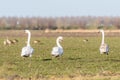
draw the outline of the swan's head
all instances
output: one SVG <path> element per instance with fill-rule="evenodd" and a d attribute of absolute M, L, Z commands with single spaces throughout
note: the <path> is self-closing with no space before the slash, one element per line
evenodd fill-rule
<path fill-rule="evenodd" d="M 25 30 L 25 33 L 30 33 L 30 31 L 29 30 Z"/>
<path fill-rule="evenodd" d="M 102 30 L 101 28 L 98 33 L 103 32 L 104 32 L 103 28 Z"/>
<path fill-rule="evenodd" d="M 57 39 L 61 42 L 63 39 L 62 35 L 61 37 L 60 35 Z"/>
<path fill-rule="evenodd" d="M 104 32 L 104 30 L 102 29 L 100 29 L 99 32 Z"/>

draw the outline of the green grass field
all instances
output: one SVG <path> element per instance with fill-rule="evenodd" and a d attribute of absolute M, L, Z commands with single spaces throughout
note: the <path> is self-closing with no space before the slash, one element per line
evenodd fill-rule
<path fill-rule="evenodd" d="M 101 74 L 105 71 L 108 71 L 112 73 L 113 74 L 120 73 L 120 38 L 118 37 L 106 37 L 105 40 L 106 43 L 109 44 L 110 50 L 109 55 L 101 54 L 99 52 L 99 47 L 101 42 L 101 38 L 99 37 L 87 37 L 88 41 L 87 43 L 83 42 L 83 39 L 87 38 L 85 37 L 64 37 L 64 41 L 60 44 L 63 46 L 64 50 L 64 54 L 59 58 L 53 58 L 50 53 L 51 53 L 52 47 L 54 47 L 56 43 L 55 44 L 56 37 L 48 37 L 50 38 L 42 37 L 32 37 L 31 41 L 31 45 L 34 49 L 34 53 L 32 57 L 30 58 L 24 58 L 20 56 L 22 47 L 26 46 L 25 41 L 28 39 L 25 37 L 14 37 L 20 41 L 16 44 L 9 46 L 4 46 L 3 44 L 4 38 L 0 38 L 0 76 L 1 78 L 5 78 L 12 75 L 17 75 L 24 78 L 30 78 L 28 77 L 35 78 L 44 77 L 48 78 L 52 76 L 61 76 L 65 75 L 70 77 L 78 75 L 83 75 L 83 76 L 87 75 L 91 75 L 92 76 L 97 74 Z M 40 40 L 40 43 L 36 44 L 33 43 L 34 40 Z M 108 75 L 112 75 L 110 74 L 105 74 Z"/>

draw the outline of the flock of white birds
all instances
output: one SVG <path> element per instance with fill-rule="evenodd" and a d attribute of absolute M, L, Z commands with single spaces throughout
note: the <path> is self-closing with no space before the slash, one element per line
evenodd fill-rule
<path fill-rule="evenodd" d="M 25 33 L 29 34 L 28 35 L 27 46 L 23 47 L 21 52 L 21 56 L 24 57 L 32 57 L 32 55 L 34 51 L 35 50 L 31 47 L 30 42 L 31 36 L 31 32 L 29 30 L 25 30 Z M 63 53 L 63 49 L 61 45 L 60 46 L 60 42 L 64 39 L 63 38 L 62 36 L 59 36 L 56 41 L 57 46 L 55 47 L 53 47 L 51 54 L 56 57 L 61 56 Z M 35 42 L 36 42 L 36 41 L 35 40 Z"/>
<path fill-rule="evenodd" d="M 32 57 L 34 50 L 31 46 L 30 43 L 31 36 L 31 32 L 29 30 L 25 30 L 25 34 L 26 32 L 28 34 L 27 45 L 26 46 L 22 48 L 21 55 L 23 57 Z M 52 56 L 58 57 L 62 55 L 63 53 L 63 48 L 60 44 L 60 43 L 63 39 L 62 35 L 61 37 L 60 35 L 56 40 L 56 45 L 58 46 L 53 47 L 51 53 Z M 107 54 L 107 56 L 109 51 L 109 47 L 104 41 L 105 37 L 104 32 L 104 30 L 102 30 L 98 31 L 102 33 L 102 39 L 101 44 L 99 49 L 101 54 Z M 4 45 L 10 45 L 11 43 L 15 43 L 19 41 L 15 39 L 13 40 L 9 40 L 8 38 L 4 41 Z M 35 43 L 39 42 L 37 41 L 37 40 L 33 42 Z M 85 42 L 89 40 L 84 40 Z"/>
<path fill-rule="evenodd" d="M 21 56 L 24 57 L 31 57 L 33 53 L 34 49 L 30 46 L 30 42 L 31 34 L 29 30 L 25 30 L 25 31 L 28 35 L 28 37 L 27 46 L 26 46 L 22 48 Z M 51 55 L 57 57 L 61 56 L 63 53 L 63 48 L 60 44 L 60 43 L 63 39 L 62 35 L 61 37 L 60 35 L 56 40 L 56 42 L 57 46 L 55 48 L 54 46 L 51 52 Z M 104 37 L 104 30 L 100 30 L 100 31 L 102 34 L 102 41 L 99 49 L 101 54 L 103 54 L 103 53 L 108 55 L 109 50 L 109 46 L 104 42 L 105 35 Z"/>

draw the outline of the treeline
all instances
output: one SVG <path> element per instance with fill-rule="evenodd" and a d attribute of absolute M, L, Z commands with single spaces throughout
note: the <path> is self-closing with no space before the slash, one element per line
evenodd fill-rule
<path fill-rule="evenodd" d="M 96 16 L 78 16 L 74 17 L 72 16 L 70 17 L 66 16 L 64 17 L 0 17 L 0 30 L 9 29 L 27 29 L 38 30 L 53 29 L 51 30 L 55 29 L 53 30 L 58 29 L 96 29 L 100 28 L 109 29 L 120 29 L 120 17 L 118 16 L 114 17 L 102 16 L 94 17 Z"/>

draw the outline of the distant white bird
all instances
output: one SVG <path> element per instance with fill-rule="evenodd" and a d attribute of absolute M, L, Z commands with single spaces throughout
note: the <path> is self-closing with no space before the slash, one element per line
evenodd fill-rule
<path fill-rule="evenodd" d="M 8 36 L 6 40 L 4 40 L 4 45 L 8 45 L 11 46 L 9 45 L 14 44 L 13 41 L 8 39 Z"/>
<path fill-rule="evenodd" d="M 84 39 L 83 42 L 88 42 L 88 39 Z"/>
<path fill-rule="evenodd" d="M 34 41 L 32 42 L 36 44 L 40 42 L 40 40 L 34 40 Z"/>
<path fill-rule="evenodd" d="M 109 46 L 104 42 L 104 30 L 100 30 L 100 31 L 102 34 L 102 41 L 99 49 L 101 54 L 103 54 L 103 53 L 108 55 L 109 50 Z"/>
<path fill-rule="evenodd" d="M 52 52 L 51 51 L 52 56 L 58 57 L 62 55 L 63 53 L 63 49 L 59 42 L 60 42 L 64 39 L 62 38 L 64 37 L 60 36 L 56 39 L 56 43 L 58 45 L 55 47 L 53 47 Z"/>
<path fill-rule="evenodd" d="M 21 56 L 24 57 L 32 57 L 32 56 L 34 49 L 30 46 L 30 42 L 31 34 L 29 30 L 25 30 L 25 31 L 28 35 L 27 46 L 26 46 L 22 48 Z"/>
<path fill-rule="evenodd" d="M 13 39 L 12 41 L 13 43 L 17 43 L 19 41 L 17 39 Z"/>

